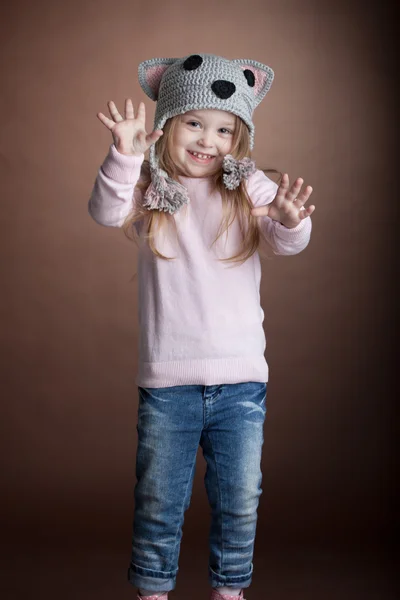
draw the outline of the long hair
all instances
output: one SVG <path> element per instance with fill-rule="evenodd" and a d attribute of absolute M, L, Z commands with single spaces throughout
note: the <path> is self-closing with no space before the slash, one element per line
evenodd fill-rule
<path fill-rule="evenodd" d="M 223 183 L 223 170 L 219 168 L 215 172 L 210 174 L 213 191 L 217 190 L 220 194 L 222 199 L 223 216 L 216 236 L 212 244 L 213 246 L 225 232 L 237 217 L 242 239 L 242 243 L 238 253 L 231 257 L 219 259 L 224 262 L 242 263 L 252 256 L 259 248 L 262 241 L 262 237 L 258 223 L 258 218 L 250 214 L 253 206 L 246 189 L 245 181 L 241 181 L 240 185 L 234 190 L 228 190 Z M 126 218 L 122 226 L 123 231 L 128 238 L 137 241 L 138 233 L 133 225 L 139 221 L 143 221 L 140 231 L 140 236 L 147 241 L 152 252 L 161 259 L 172 260 L 176 257 L 167 257 L 160 253 L 155 242 L 158 233 L 170 227 L 174 228 L 176 234 L 176 225 L 173 215 L 155 209 L 150 211 L 137 202 Z M 171 157 L 170 151 L 175 129 L 180 116 L 168 119 L 163 129 L 163 136 L 156 141 L 155 151 L 161 168 L 174 180 L 179 181 L 179 172 Z M 236 116 L 236 121 L 230 154 L 238 160 L 251 156 L 248 128 L 240 118 Z M 143 196 L 151 181 L 149 161 L 145 160 L 142 166 L 141 175 L 136 187 Z M 278 173 L 274 168 L 263 171 Z"/>

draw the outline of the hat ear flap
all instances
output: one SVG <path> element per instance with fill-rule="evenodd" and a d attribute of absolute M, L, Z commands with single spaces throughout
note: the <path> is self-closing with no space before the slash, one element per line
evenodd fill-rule
<path fill-rule="evenodd" d="M 236 63 L 243 71 L 249 87 L 253 88 L 255 103 L 255 107 L 259 104 L 271 87 L 274 77 L 274 71 L 268 66 L 253 60 L 248 60 L 236 59 L 231 62 Z"/>
<path fill-rule="evenodd" d="M 158 97 L 158 93 L 162 77 L 169 66 L 174 63 L 177 59 L 175 58 L 160 59 L 156 58 L 145 61 L 139 64 L 138 73 L 139 82 L 143 90 L 150 99 L 157 101 Z"/>

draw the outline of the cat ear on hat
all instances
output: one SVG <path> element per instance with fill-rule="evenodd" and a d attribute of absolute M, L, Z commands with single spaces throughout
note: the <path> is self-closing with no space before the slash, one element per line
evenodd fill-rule
<path fill-rule="evenodd" d="M 175 58 L 157 58 L 144 61 L 138 65 L 138 76 L 139 82 L 143 90 L 150 99 L 157 101 L 160 84 L 162 77 L 169 66 L 178 60 Z"/>
<path fill-rule="evenodd" d="M 243 71 L 245 77 L 250 88 L 253 88 L 255 103 L 255 107 L 259 104 L 271 87 L 274 77 L 274 71 L 268 66 L 253 60 L 236 59 L 231 62 L 236 63 Z"/>

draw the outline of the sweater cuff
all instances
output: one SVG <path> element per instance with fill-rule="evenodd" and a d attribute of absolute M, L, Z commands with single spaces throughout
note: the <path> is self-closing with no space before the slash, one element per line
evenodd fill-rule
<path fill-rule="evenodd" d="M 303 238 L 305 233 L 309 233 L 311 230 L 311 218 L 308 216 L 300 221 L 300 222 L 296 227 L 292 228 L 288 228 L 283 225 L 279 222 L 275 220 L 275 230 L 278 237 L 283 240 L 288 241 L 294 241 L 299 240 Z"/>
<path fill-rule="evenodd" d="M 144 154 L 137 156 L 124 155 L 118 152 L 114 144 L 111 144 L 109 151 L 101 167 L 101 168 L 105 175 L 112 179 L 121 183 L 127 183 L 136 184 L 140 176 L 141 168 L 144 158 Z"/>

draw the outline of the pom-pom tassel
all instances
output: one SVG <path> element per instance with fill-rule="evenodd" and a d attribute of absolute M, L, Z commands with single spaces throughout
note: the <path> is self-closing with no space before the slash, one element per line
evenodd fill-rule
<path fill-rule="evenodd" d="M 223 169 L 224 173 L 223 177 L 223 181 L 226 187 L 231 190 L 235 189 L 239 186 L 241 181 L 248 178 L 256 169 L 254 161 L 247 157 L 240 160 L 235 159 L 232 155 L 228 154 L 223 158 Z"/>
<path fill-rule="evenodd" d="M 185 187 L 172 179 L 168 177 L 166 178 L 153 171 L 152 174 L 152 180 L 144 196 L 143 206 L 151 210 L 157 210 L 173 214 L 179 210 L 184 204 L 188 204 L 190 200 L 187 191 Z"/>

